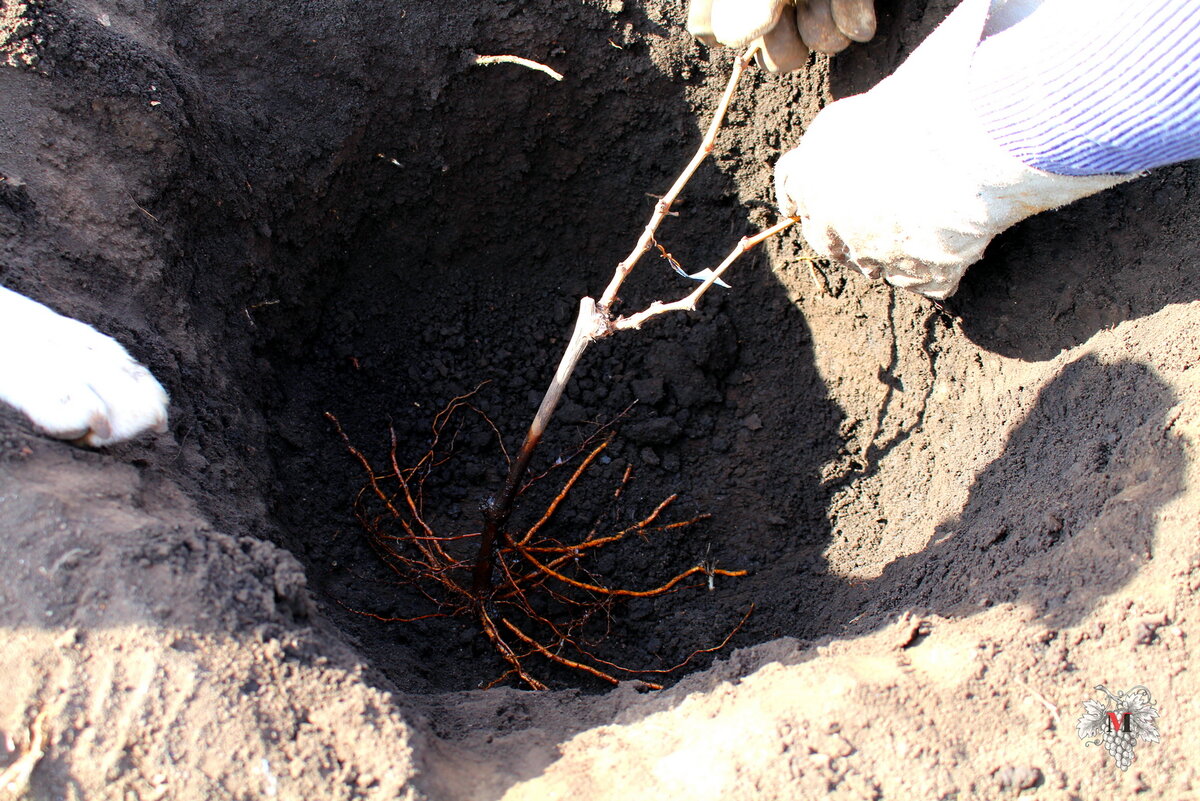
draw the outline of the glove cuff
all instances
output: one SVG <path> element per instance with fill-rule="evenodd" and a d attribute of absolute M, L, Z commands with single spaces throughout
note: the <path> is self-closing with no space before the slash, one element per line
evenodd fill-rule
<path fill-rule="evenodd" d="M 971 101 L 989 133 L 1005 150 L 1029 165 L 1055 174 L 1082 175 L 1135 172 L 1200 156 L 1200 24 L 1195 0 L 1145 0 L 1136 4 L 1120 0 L 1095 0 L 1082 15 L 1078 3 L 1049 0 L 1021 23 L 983 40 L 974 55 L 970 71 Z"/>

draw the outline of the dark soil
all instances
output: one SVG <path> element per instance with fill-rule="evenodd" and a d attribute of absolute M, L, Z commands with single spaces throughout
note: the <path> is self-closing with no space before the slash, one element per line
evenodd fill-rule
<path fill-rule="evenodd" d="M 597 295 L 694 147 L 728 73 L 731 53 L 705 50 L 681 32 L 682 0 L 305 4 L 120 2 L 104 6 L 49 0 L 14 8 L 0 72 L 0 282 L 120 338 L 173 395 L 169 433 L 93 455 L 37 438 L 14 413 L 0 409 L 0 502 L 7 555 L 55 564 L 77 548 L 74 586 L 47 592 L 31 567 L 3 574 L 12 596 L 33 598 L 5 614 L 4 625 L 45 629 L 54 612 L 82 631 L 129 624 L 275 643 L 314 675 L 359 663 L 367 690 L 320 678 L 337 697 L 470 690 L 505 670 L 468 621 L 380 622 L 422 612 L 424 600 L 381 565 L 351 512 L 365 477 L 323 415 L 334 413 L 356 445 L 382 465 L 393 428 L 404 460 L 424 454 L 433 417 L 450 399 L 479 387 L 475 400 L 515 449 L 554 370 L 581 295 Z M 753 604 L 756 609 L 722 655 L 699 655 L 684 672 L 702 670 L 734 649 L 794 637 L 797 648 L 886 632 L 903 612 L 961 621 L 1010 603 L 1054 629 L 1079 626 L 1152 561 L 1162 511 L 1190 492 L 1188 442 L 1165 422 L 1182 404 L 1180 377 L 1196 347 L 1184 314 L 1121 336 L 1110 331 L 1200 300 L 1194 227 L 1199 172 L 1187 164 L 1024 223 L 998 239 L 945 308 L 802 257 L 804 245 L 790 233 L 743 260 L 697 310 L 602 342 L 587 352 L 534 467 L 541 471 L 606 425 L 617 437 L 555 522 L 561 534 L 638 519 L 675 493 L 674 519 L 711 514 L 697 526 L 630 543 L 600 558 L 595 573 L 619 585 L 645 587 L 702 561 L 750 575 L 614 607 L 604 655 L 629 667 L 661 668 L 722 640 Z M 772 222 L 771 166 L 830 98 L 865 90 L 891 71 L 953 3 L 883 2 L 877 40 L 785 78 L 752 72 L 740 89 L 718 147 L 662 230 L 662 242 L 689 270 L 713 265 L 743 235 Z M 484 427 L 457 436 L 454 456 L 425 485 L 431 521 L 447 532 L 475 531 L 506 467 Z M 663 260 L 648 256 L 623 296 L 626 309 L 691 291 Z M 514 65 L 471 66 L 474 53 L 525 55 L 563 72 L 562 83 Z M 561 471 L 523 497 L 518 521 L 540 513 Z M 553 686 L 598 691 L 605 685 L 559 670 L 545 670 Z M 138 602 L 124 610 L 87 594 L 110 584 Z M 617 506 L 611 496 L 627 464 L 636 478 Z M 426 721 L 437 730 L 458 713 L 442 709 Z M 104 514 L 87 512 L 89 497 L 105 498 Z M 273 716 L 263 731 L 288 730 Z"/>

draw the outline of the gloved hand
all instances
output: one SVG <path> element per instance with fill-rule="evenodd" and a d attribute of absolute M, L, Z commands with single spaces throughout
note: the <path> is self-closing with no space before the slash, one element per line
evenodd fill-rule
<path fill-rule="evenodd" d="M 741 48 L 761 39 L 757 57 L 759 65 L 770 72 L 788 72 L 806 64 L 809 49 L 830 54 L 839 52 L 853 41 L 866 42 L 874 36 L 876 24 L 873 0 L 689 0 L 688 32 L 708 45 L 719 44 Z"/>
<path fill-rule="evenodd" d="M 996 144 L 971 109 L 968 84 L 972 55 L 983 36 L 1003 29 L 1005 13 L 1029 14 L 1029 0 L 965 0 L 894 74 L 866 93 L 834 102 L 818 113 L 798 146 L 778 160 L 775 177 L 778 206 L 784 215 L 800 217 L 804 237 L 817 253 L 860 270 L 863 274 L 942 300 L 953 293 L 967 267 L 981 258 L 986 245 L 1001 231 L 1033 214 L 1055 208 L 1135 177 L 1130 175 L 1063 176 L 1028 167 Z"/>
<path fill-rule="evenodd" d="M 0 286 L 0 400 L 26 414 L 37 428 L 55 438 L 71 440 L 96 448 L 131 439 L 147 431 L 166 431 L 169 397 L 148 369 L 137 363 L 119 343 L 82 322 L 59 315 L 47 307 Z"/>

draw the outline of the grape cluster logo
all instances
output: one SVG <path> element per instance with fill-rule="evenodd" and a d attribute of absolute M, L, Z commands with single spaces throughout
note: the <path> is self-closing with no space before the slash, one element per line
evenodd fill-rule
<path fill-rule="evenodd" d="M 1120 769 L 1125 772 L 1136 758 L 1134 751 L 1138 739 L 1156 743 L 1160 741 L 1160 734 L 1154 721 L 1159 715 L 1150 691 L 1146 687 L 1138 685 L 1125 692 L 1118 692 L 1115 696 L 1102 684 L 1094 689 L 1103 692 L 1108 699 L 1104 702 L 1090 699 L 1083 702 L 1085 711 L 1077 723 L 1077 734 L 1086 746 L 1102 745 L 1113 758 Z"/>

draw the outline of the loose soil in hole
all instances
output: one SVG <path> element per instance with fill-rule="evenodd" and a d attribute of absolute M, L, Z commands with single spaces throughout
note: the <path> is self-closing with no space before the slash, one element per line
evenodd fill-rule
<path fill-rule="evenodd" d="M 690 150 L 723 84 L 730 54 L 709 53 L 682 34 L 682 2 L 362 3 L 342 7 L 240 2 L 5 4 L 0 40 L 0 281 L 121 338 L 172 391 L 172 430 L 159 438 L 91 454 L 35 436 L 15 414 L 0 409 L 1 610 L 6 631 L 0 727 L 12 740 L 3 766 L 30 764 L 33 797 L 548 798 L 1003 797 L 1025 789 L 1051 797 L 1094 797 L 1112 790 L 1188 798 L 1200 780 L 1187 748 L 1197 684 L 1188 669 L 1200 566 L 1196 555 L 1198 403 L 1197 168 L 1178 166 L 1022 225 L 998 240 L 946 310 L 824 265 L 809 265 L 794 235 L 743 261 L 693 316 L 653 323 L 643 335 L 606 340 L 587 354 L 543 451 L 542 467 L 628 408 L 612 446 L 558 523 L 580 527 L 603 513 L 636 519 L 676 492 L 681 515 L 713 518 L 614 554 L 605 573 L 649 579 L 707 560 L 750 576 L 614 609 L 610 657 L 652 668 L 719 640 L 754 602 L 758 606 L 729 649 L 660 694 L 589 686 L 546 693 L 472 690 L 504 670 L 472 630 L 441 623 L 383 624 L 357 613 L 402 616 L 414 596 L 376 561 L 350 513 L 363 477 L 322 415 L 332 411 L 369 456 L 386 454 L 389 425 L 418 458 L 437 409 L 485 379 L 480 405 L 514 443 L 534 411 L 582 294 L 597 294 Z M 828 99 L 869 88 L 921 40 L 950 4 L 886 3 L 877 41 L 788 77 L 751 76 L 739 93 L 716 152 L 661 233 L 667 248 L 691 270 L 714 264 L 742 234 L 770 220 L 770 164 Z M 1163 742 L 1143 745 L 1126 775 L 1074 737 L 1074 721 L 1097 685 L 1148 685 L 1161 705 Z M 503 474 L 483 435 L 468 431 L 428 491 L 442 523 L 469 526 Z M 631 307 L 690 288 L 663 261 L 647 261 L 625 297 Z M 564 72 L 563 83 L 514 65 L 470 66 L 473 53 L 526 55 Z M 637 479 L 614 510 L 610 491 L 630 464 Z M 552 673 L 554 687 L 580 686 L 575 677 Z"/>

